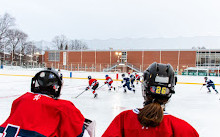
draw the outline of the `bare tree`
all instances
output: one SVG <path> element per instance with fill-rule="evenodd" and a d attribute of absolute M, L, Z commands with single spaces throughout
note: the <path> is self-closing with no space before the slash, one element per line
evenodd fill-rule
<path fill-rule="evenodd" d="M 37 52 L 39 52 L 39 50 L 36 46 L 35 44 L 34 46 L 34 42 L 28 42 L 27 47 L 26 45 L 25 53 L 31 55 L 33 55 Z"/>
<path fill-rule="evenodd" d="M 54 43 L 58 50 L 63 50 L 63 47 L 61 47 L 62 44 L 62 46 L 67 44 L 68 41 L 67 40 L 66 36 L 62 35 L 58 36 L 55 36 L 52 41 Z"/>
<path fill-rule="evenodd" d="M 198 46 L 198 47 L 193 46 L 192 49 L 206 49 L 206 47 L 202 46 L 203 47 Z"/>
<path fill-rule="evenodd" d="M 12 58 L 13 57 L 14 57 L 16 49 L 19 44 L 24 43 L 27 39 L 28 35 L 21 31 L 16 29 L 11 29 L 13 30 L 8 30 L 7 35 L 7 47 L 8 45 L 10 50 L 11 49 Z M 13 62 L 13 58 L 12 59 Z"/>
<path fill-rule="evenodd" d="M 6 42 L 7 34 L 10 28 L 15 25 L 15 19 L 12 17 L 7 13 L 6 12 L 2 18 L 0 15 L 0 49 L 1 51 L 4 47 L 3 43 L 4 45 Z"/>
<path fill-rule="evenodd" d="M 70 49 L 73 50 L 84 50 L 88 49 L 88 48 L 87 44 L 79 40 L 70 40 L 69 45 Z"/>

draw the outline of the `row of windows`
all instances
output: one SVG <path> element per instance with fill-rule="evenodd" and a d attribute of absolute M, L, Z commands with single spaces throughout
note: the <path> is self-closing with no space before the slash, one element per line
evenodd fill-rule
<path fill-rule="evenodd" d="M 79 67 L 80 70 L 81 69 L 96 69 L 96 67 L 85 67 L 87 68 L 83 67 Z M 73 68 L 78 69 L 78 67 L 72 67 L 72 69 L 75 69 Z M 71 66 L 68 66 L 69 69 L 71 69 Z M 64 67 L 67 68 L 66 66 L 62 66 L 63 69 Z"/>
<path fill-rule="evenodd" d="M 51 52 L 47 54 L 49 55 L 47 56 L 49 56 L 48 61 L 60 61 L 60 52 Z"/>
<path fill-rule="evenodd" d="M 220 53 L 218 52 L 197 52 L 197 56 L 196 63 L 197 66 L 219 66 L 220 64 Z"/>

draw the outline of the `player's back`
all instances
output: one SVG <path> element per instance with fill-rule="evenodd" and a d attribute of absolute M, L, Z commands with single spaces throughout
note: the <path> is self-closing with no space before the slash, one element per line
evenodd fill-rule
<path fill-rule="evenodd" d="M 138 108 L 133 110 L 128 110 L 121 113 L 114 119 L 108 128 L 105 132 L 102 137 L 197 137 L 199 136 L 195 129 L 185 121 L 175 117 L 171 115 L 165 114 L 163 119 L 159 126 L 153 127 L 143 127 L 138 120 L 138 115 L 137 115 L 139 112 Z"/>
<path fill-rule="evenodd" d="M 72 136 L 79 135 L 82 131 L 83 123 L 85 119 L 78 109 L 70 102 L 65 100 L 59 100 L 61 99 L 56 100 L 52 98 L 45 95 L 29 93 L 26 93 L 17 99 L 13 102 L 12 107 L 11 113 L 9 117 L 1 126 L 2 130 L 8 126 L 10 128 L 14 127 L 19 132 L 18 136 L 26 136 L 33 137 L 37 136 L 41 137 L 46 136 L 63 136 L 64 134 Z M 10 123 L 12 126 L 7 125 Z M 74 122 L 69 121 L 75 121 Z"/>
<path fill-rule="evenodd" d="M 130 81 L 130 78 L 126 77 L 124 77 L 123 80 L 126 84 L 127 83 Z"/>
<path fill-rule="evenodd" d="M 97 80 L 95 79 L 90 79 L 89 82 L 90 87 L 92 84 L 97 82 Z"/>

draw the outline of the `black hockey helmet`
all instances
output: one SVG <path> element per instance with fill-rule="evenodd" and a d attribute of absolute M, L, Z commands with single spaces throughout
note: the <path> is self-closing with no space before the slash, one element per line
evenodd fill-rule
<path fill-rule="evenodd" d="M 209 79 L 207 78 L 209 77 L 204 77 L 205 80 Z"/>
<path fill-rule="evenodd" d="M 88 76 L 89 81 L 91 78 L 91 76 Z"/>
<path fill-rule="evenodd" d="M 49 68 L 45 70 L 43 70 L 39 72 L 32 78 L 31 87 L 31 92 L 35 93 L 39 93 L 49 95 L 53 97 L 54 98 L 58 98 L 60 95 L 60 93 L 62 85 L 62 80 L 61 80 L 59 75 L 58 72 L 53 69 Z"/>
<path fill-rule="evenodd" d="M 125 74 L 122 74 L 122 77 L 125 77 Z"/>
<path fill-rule="evenodd" d="M 142 84 L 142 90 L 143 96 L 145 100 L 145 105 L 151 103 L 156 100 L 159 99 L 166 99 L 168 100 L 171 96 L 171 95 L 175 93 L 174 87 L 176 84 L 177 78 L 171 65 L 169 64 L 161 64 L 154 62 L 144 71 L 144 77 L 143 75 L 144 80 Z"/>

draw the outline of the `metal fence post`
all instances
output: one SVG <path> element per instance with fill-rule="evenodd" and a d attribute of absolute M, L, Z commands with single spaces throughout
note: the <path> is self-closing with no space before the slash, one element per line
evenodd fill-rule
<path fill-rule="evenodd" d="M 100 65 L 100 73 L 101 71 L 101 63 Z"/>

